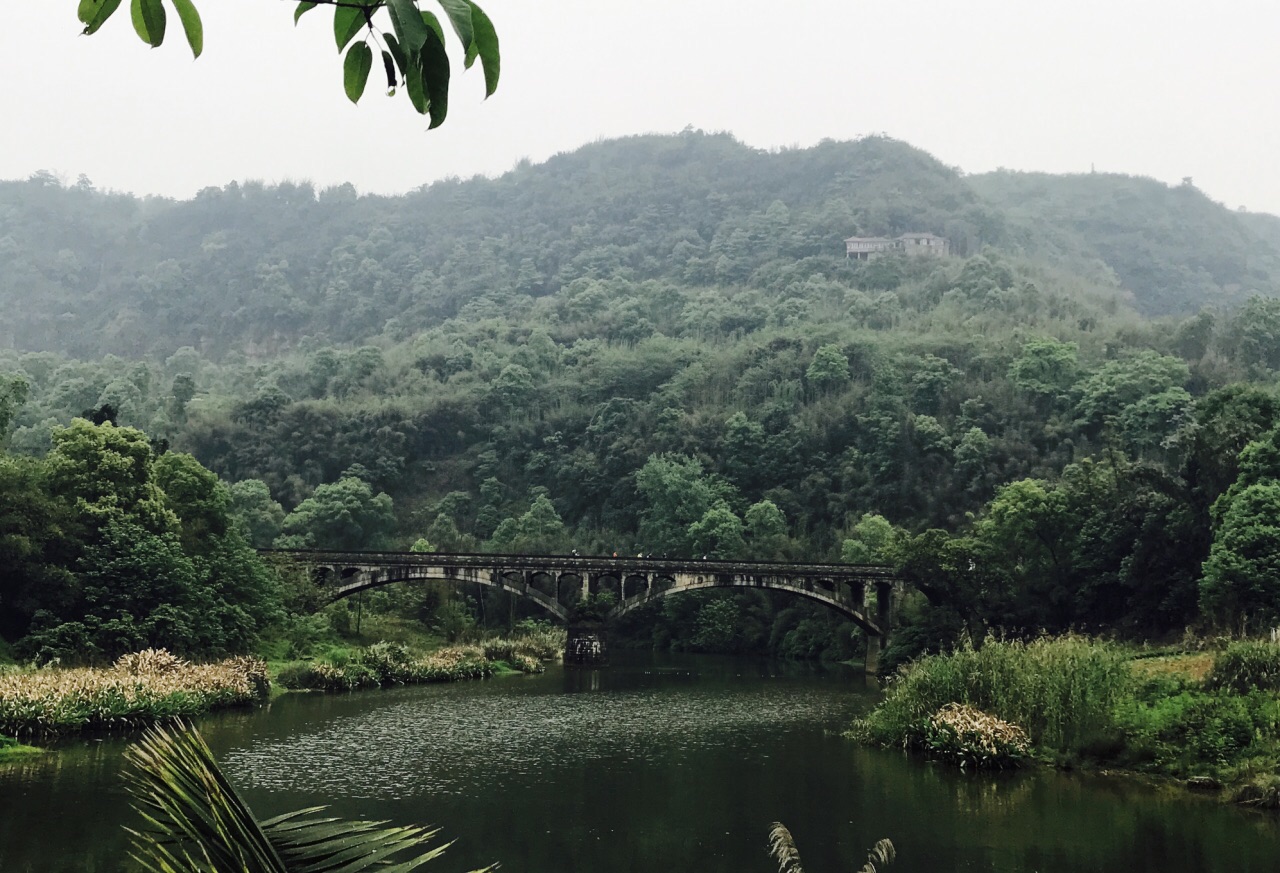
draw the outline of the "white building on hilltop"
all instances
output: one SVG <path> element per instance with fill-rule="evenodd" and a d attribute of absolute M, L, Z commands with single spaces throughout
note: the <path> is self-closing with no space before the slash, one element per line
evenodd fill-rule
<path fill-rule="evenodd" d="M 949 255 L 949 240 L 926 232 L 907 232 L 895 238 L 879 237 L 852 237 L 845 239 L 847 259 L 870 260 L 884 254 L 899 252 L 914 256 L 945 257 Z"/>

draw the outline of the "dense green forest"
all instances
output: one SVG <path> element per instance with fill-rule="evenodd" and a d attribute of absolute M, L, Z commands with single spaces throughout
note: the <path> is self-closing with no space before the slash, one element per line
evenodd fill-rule
<path fill-rule="evenodd" d="M 1226 210 L 1193 188 L 1119 176 L 961 175 L 916 149 L 881 137 L 780 152 L 753 151 L 727 136 L 689 132 L 600 142 L 494 179 L 449 180 L 394 199 L 301 184 L 234 183 L 183 202 L 135 198 L 45 176 L 0 185 L 0 421 L 9 439 L 0 504 L 0 552 L 10 570 L 0 582 L 1 633 L 27 653 L 64 622 L 109 621 L 86 597 L 95 564 L 139 540 L 95 515 L 94 498 L 57 472 L 69 444 L 127 439 L 150 486 L 169 496 L 176 466 L 204 482 L 222 520 L 195 535 L 183 505 L 147 529 L 193 561 L 216 545 L 375 547 L 603 552 L 894 561 L 914 580 L 894 654 L 900 658 L 968 632 L 1103 629 L 1147 637 L 1197 629 L 1256 627 L 1280 617 L 1280 454 L 1275 370 L 1280 367 L 1280 220 Z M 636 639 L 697 649 L 850 656 L 856 644 L 848 626 L 819 608 L 759 592 L 671 598 L 623 630 Z M 947 236 L 953 257 L 845 261 L 842 239 L 913 231 Z M 274 591 L 270 608 L 243 623 L 245 640 L 298 598 Z M 209 579 L 191 587 L 239 604 L 243 596 Z"/>

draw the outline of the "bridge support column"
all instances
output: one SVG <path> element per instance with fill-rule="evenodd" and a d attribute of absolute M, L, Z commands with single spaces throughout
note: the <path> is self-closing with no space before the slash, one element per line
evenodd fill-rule
<path fill-rule="evenodd" d="M 865 672 L 876 675 L 880 669 L 880 657 L 884 649 L 888 648 L 896 610 L 897 591 L 891 582 L 876 582 L 875 587 L 876 596 L 875 613 L 875 623 L 882 631 L 882 636 L 867 634 L 866 647 Z"/>
<path fill-rule="evenodd" d="M 601 621 L 579 621 L 569 623 L 564 658 L 565 666 L 601 666 L 608 663 L 607 626 Z"/>

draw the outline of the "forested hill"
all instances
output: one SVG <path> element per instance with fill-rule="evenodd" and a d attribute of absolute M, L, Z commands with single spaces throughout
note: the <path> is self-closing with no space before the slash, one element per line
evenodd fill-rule
<path fill-rule="evenodd" d="M 1245 568 L 1254 536 L 1269 561 L 1280 515 L 1280 299 L 1269 279 L 1280 219 L 1228 212 L 1193 189 L 1119 177 L 962 176 L 910 146 L 879 137 L 772 154 L 749 149 L 726 136 L 689 133 L 603 142 L 494 178 L 444 182 L 399 198 L 359 197 L 349 186 L 317 192 L 307 185 L 234 184 L 179 203 L 109 194 L 46 177 L 0 185 L 0 501 L 0 567 L 0 602 L 23 610 L 9 636 L 33 633 L 61 594 L 50 573 L 96 592 L 66 567 L 137 567 L 128 531 L 66 559 L 63 512 L 84 516 L 83 492 L 150 507 L 145 463 L 77 460 L 118 433 L 75 418 L 120 425 L 127 452 L 173 474 L 159 490 L 180 503 L 200 479 L 257 546 L 524 551 L 638 552 L 688 556 L 887 560 L 903 565 L 938 613 L 919 608 L 897 636 L 910 655 L 966 627 L 1049 629 L 1101 627 L 1168 633 L 1203 619 L 1280 618 L 1280 587 L 1256 583 L 1271 565 Z M 741 623 L 677 597 L 662 632 L 697 648 L 847 654 L 849 633 L 817 613 L 744 594 Z M 845 260 L 842 239 L 914 230 L 946 235 L 956 256 Z M 1249 295 L 1225 314 L 1200 308 Z"/>
<path fill-rule="evenodd" d="M 343 344 L 426 329 L 460 313 L 466 319 L 509 310 L 512 300 L 548 296 L 580 278 L 660 279 L 686 287 L 779 289 L 778 274 L 809 258 L 808 274 L 836 269 L 844 237 L 922 230 L 948 236 L 957 255 L 970 255 L 990 246 L 1081 275 L 1096 289 L 1122 282 L 1140 312 L 1182 312 L 1278 288 L 1270 278 L 1280 245 L 1276 234 L 1187 190 L 1122 177 L 962 176 L 924 153 L 892 139 L 872 138 L 779 152 L 753 150 L 724 135 L 688 133 L 605 141 L 490 179 L 441 182 L 402 197 L 359 197 L 349 185 L 317 192 L 308 184 L 233 183 L 180 202 L 98 192 L 87 179 L 67 186 L 47 174 L 0 186 L 0 347 L 55 350 L 79 356 L 167 354 L 188 345 L 215 359 L 234 349 L 256 357 L 292 348 L 305 335 Z"/>
<path fill-rule="evenodd" d="M 1110 174 L 1056 175 L 1002 172 L 967 177 L 972 187 L 1004 215 L 1011 226 L 1034 228 L 1040 233 L 1028 239 L 1028 254 L 1044 254 L 1045 240 L 1058 240 L 1065 249 L 1093 256 L 1111 268 L 1125 288 L 1132 290 L 1136 306 L 1142 312 L 1156 315 L 1193 312 L 1204 305 L 1234 304 L 1257 292 L 1272 294 L 1280 287 L 1280 221 L 1273 216 L 1233 212 L 1208 198 L 1189 183 L 1171 187 L 1151 179 Z"/>

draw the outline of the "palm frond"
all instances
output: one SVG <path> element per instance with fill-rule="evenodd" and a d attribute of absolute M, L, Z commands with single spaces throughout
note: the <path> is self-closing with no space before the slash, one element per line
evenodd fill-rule
<path fill-rule="evenodd" d="M 133 855 L 146 869 L 184 873 L 210 873 L 227 869 L 249 873 L 290 873 L 246 805 L 220 771 L 210 750 L 195 730 L 180 726 L 172 732 L 158 725 L 149 730 L 125 752 L 127 788 L 147 826 L 133 831 Z"/>
<path fill-rule="evenodd" d="M 770 854 L 777 860 L 779 867 L 779 873 L 803 873 L 798 850 L 790 832 L 781 822 L 774 822 L 769 833 Z"/>
<path fill-rule="evenodd" d="M 779 873 L 803 873 L 797 847 L 789 830 L 779 822 L 774 822 L 769 833 L 769 852 L 779 863 Z M 892 842 L 886 838 L 877 842 L 869 852 L 867 862 L 859 869 L 858 873 L 882 873 L 896 859 L 896 851 Z"/>
<path fill-rule="evenodd" d="M 896 851 L 894 845 L 889 839 L 885 838 L 878 841 L 869 852 L 867 861 L 858 873 L 884 873 L 885 868 L 896 859 Z"/>
<path fill-rule="evenodd" d="M 153 726 L 126 753 L 126 784 L 145 825 L 133 833 L 132 855 L 145 869 L 165 873 L 356 873 L 374 868 L 389 873 L 407 873 L 440 856 L 449 844 L 427 847 L 439 830 L 416 826 L 388 827 L 386 822 L 350 821 L 317 816 L 325 807 L 302 809 L 259 823 L 221 772 L 210 750 L 195 729 L 181 724 L 174 730 Z M 487 873 L 492 867 L 472 873 Z"/>

